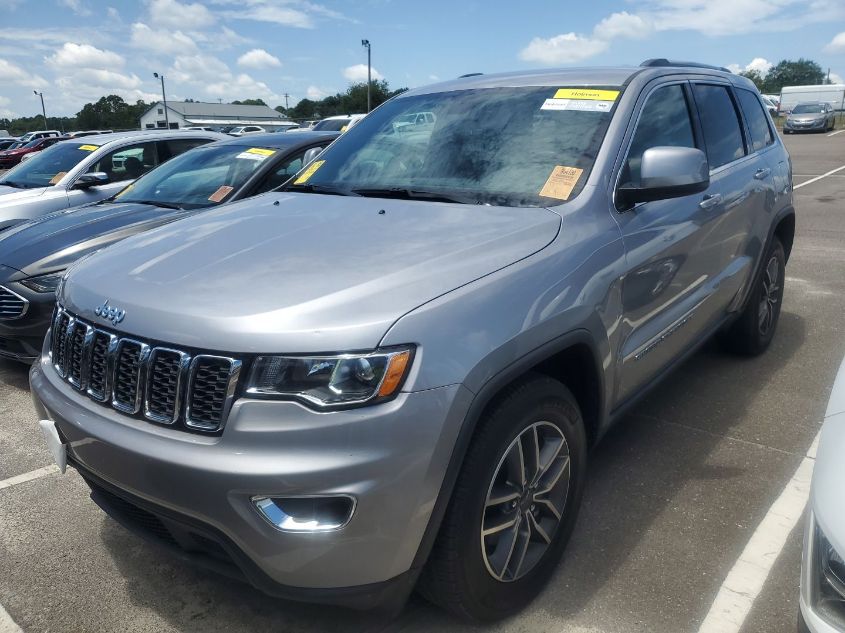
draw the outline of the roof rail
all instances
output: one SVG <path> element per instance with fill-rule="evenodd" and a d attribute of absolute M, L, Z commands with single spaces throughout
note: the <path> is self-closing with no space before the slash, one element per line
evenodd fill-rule
<path fill-rule="evenodd" d="M 694 62 L 671 60 L 664 58 L 652 58 L 644 61 L 639 65 L 642 67 L 685 67 L 702 68 L 726 72 L 730 73 L 731 72 L 728 68 L 724 67 Z"/>
<path fill-rule="evenodd" d="M 470 77 L 483 75 L 483 73 L 479 72 L 472 72 L 474 73 L 469 73 L 461 75 L 457 78 L 465 78 Z"/>

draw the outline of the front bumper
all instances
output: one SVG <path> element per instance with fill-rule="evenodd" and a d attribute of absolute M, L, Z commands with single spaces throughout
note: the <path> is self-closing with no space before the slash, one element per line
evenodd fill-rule
<path fill-rule="evenodd" d="M 401 578 L 410 570 L 429 521 L 457 435 L 471 399 L 470 392 L 458 385 L 405 394 L 383 405 L 320 414 L 295 403 L 241 399 L 234 404 L 222 436 L 201 436 L 123 416 L 75 392 L 57 376 L 43 356 L 30 373 L 33 398 L 39 417 L 53 420 L 67 447 L 69 463 L 77 467 L 101 499 L 98 488 L 175 525 L 174 534 L 187 524 L 221 546 L 248 581 L 268 593 L 313 601 L 320 595 L 351 594 L 373 595 L 373 587 Z M 321 533 L 284 533 L 273 528 L 257 513 L 250 500 L 253 495 L 282 496 L 351 494 L 357 501 L 356 511 L 344 529 Z M 120 520 L 125 518 L 112 509 L 109 513 Z"/>
<path fill-rule="evenodd" d="M 815 131 L 825 130 L 826 122 L 824 119 L 810 124 L 798 124 L 787 120 L 784 125 L 784 130 L 792 132 Z"/>
<path fill-rule="evenodd" d="M 805 527 L 801 575 L 799 633 L 802 633 L 802 629 L 814 633 L 842 633 L 844 629 L 836 627 L 829 617 L 823 614 L 819 598 L 820 568 L 818 556 L 816 534 L 817 526 L 814 513 L 808 509 Z"/>
<path fill-rule="evenodd" d="M 40 355 L 46 333 L 50 326 L 52 314 L 55 304 L 55 293 L 37 293 L 16 282 L 2 282 L 0 284 L 28 301 L 28 306 L 23 316 L 12 319 L 0 319 L 0 356 L 23 362 L 30 363 L 34 362 Z"/>

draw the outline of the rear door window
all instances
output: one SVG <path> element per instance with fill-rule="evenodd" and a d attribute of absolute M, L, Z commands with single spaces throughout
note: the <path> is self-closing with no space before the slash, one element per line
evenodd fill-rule
<path fill-rule="evenodd" d="M 773 143 L 774 139 L 768 120 L 768 117 L 761 104 L 757 96 L 752 91 L 741 89 L 736 89 L 736 93 L 739 101 L 750 132 L 753 151 L 758 151 Z"/>
<path fill-rule="evenodd" d="M 159 162 L 155 142 L 151 141 L 122 147 L 112 151 L 103 156 L 93 165 L 89 168 L 89 172 L 102 172 L 108 176 L 108 182 L 116 182 L 135 179 L 154 168 Z"/>
<path fill-rule="evenodd" d="M 743 134 L 731 94 L 725 85 L 693 84 L 693 91 L 701 123 L 710 169 L 715 169 L 740 158 L 746 154 Z"/>

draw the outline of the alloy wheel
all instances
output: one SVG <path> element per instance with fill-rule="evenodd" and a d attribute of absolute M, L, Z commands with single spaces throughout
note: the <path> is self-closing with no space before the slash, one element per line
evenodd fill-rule
<path fill-rule="evenodd" d="M 495 471 L 487 493 L 481 527 L 482 554 L 486 568 L 493 578 L 502 582 L 512 582 L 523 577 L 536 566 L 550 546 L 561 520 L 569 492 L 571 474 L 569 446 L 561 430 L 553 424 L 544 421 L 535 423 L 523 430 L 506 449 Z"/>
<path fill-rule="evenodd" d="M 779 300 L 780 280 L 780 265 L 777 257 L 772 256 L 765 269 L 762 281 L 762 292 L 758 310 L 758 325 L 760 334 L 765 335 L 770 331 L 773 325 L 777 311 L 777 304 Z"/>

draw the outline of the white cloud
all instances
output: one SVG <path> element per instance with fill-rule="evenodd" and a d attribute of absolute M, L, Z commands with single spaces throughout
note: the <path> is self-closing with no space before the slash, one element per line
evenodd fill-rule
<path fill-rule="evenodd" d="M 563 64 L 576 62 L 586 59 L 602 52 L 608 47 L 607 42 L 580 35 L 571 32 L 548 38 L 535 37 L 529 43 L 519 54 L 520 59 L 547 65 Z"/>
<path fill-rule="evenodd" d="M 167 74 L 170 79 L 177 82 L 194 83 L 201 84 L 231 78 L 232 74 L 228 66 L 220 59 L 210 55 L 198 54 L 194 55 L 184 55 L 176 57 L 172 67 Z"/>
<path fill-rule="evenodd" d="M 250 76 L 246 74 L 240 74 L 235 77 L 207 85 L 205 89 L 209 95 L 233 99 L 256 98 L 278 101 L 279 97 L 263 82 L 255 80 Z"/>
<path fill-rule="evenodd" d="M 737 74 L 754 70 L 758 72 L 764 77 L 772 67 L 774 65 L 763 57 L 756 57 L 743 67 L 735 63 L 729 64 L 726 66 L 732 73 Z"/>
<path fill-rule="evenodd" d="M 825 47 L 825 51 L 833 53 L 845 53 L 845 31 L 843 31 L 834 36 L 834 37 Z"/>
<path fill-rule="evenodd" d="M 755 70 L 759 72 L 763 75 L 767 74 L 770 69 L 772 68 L 773 64 L 764 58 L 758 57 L 753 59 L 750 63 L 746 65 L 745 69 L 746 71 Z"/>
<path fill-rule="evenodd" d="M 124 90 L 138 89 L 141 84 L 140 78 L 133 73 L 125 74 L 108 70 L 85 68 L 62 76 L 56 79 L 56 85 L 71 94 L 77 86 L 82 85 L 101 88 L 105 94 L 119 89 Z"/>
<path fill-rule="evenodd" d="M 201 29 L 213 25 L 216 21 L 215 15 L 200 3 L 181 3 L 176 0 L 151 0 L 149 7 L 150 16 L 152 23 L 158 26 L 174 29 Z"/>
<path fill-rule="evenodd" d="M 156 30 L 141 22 L 132 23 L 130 45 L 135 48 L 172 55 L 193 53 L 198 50 L 194 38 L 180 31 Z"/>
<path fill-rule="evenodd" d="M 109 6 L 111 7 L 107 7 L 107 17 L 112 20 L 120 20 L 120 14 L 117 8 Z"/>
<path fill-rule="evenodd" d="M 59 68 L 103 68 L 114 69 L 122 67 L 125 63 L 125 59 L 120 55 L 114 52 L 97 48 L 88 44 L 78 44 L 67 42 L 45 61 L 50 65 Z"/>
<path fill-rule="evenodd" d="M 600 40 L 612 40 L 621 37 L 625 37 L 635 39 L 647 37 L 652 32 L 652 26 L 647 20 L 640 16 L 623 11 L 623 12 L 614 13 L 601 21 L 594 27 L 593 36 Z"/>
<path fill-rule="evenodd" d="M 82 16 L 87 16 L 91 15 L 92 11 L 80 0 L 58 0 L 58 4 L 65 7 L 70 9 L 76 14 Z"/>
<path fill-rule="evenodd" d="M 325 97 L 329 94 L 328 92 L 317 87 L 317 86 L 312 85 L 307 87 L 306 94 L 306 98 L 313 100 L 319 100 Z"/>
<path fill-rule="evenodd" d="M 434 81 L 439 81 L 439 76 L 435 74 L 430 74 L 428 77 L 429 80 Z"/>
<path fill-rule="evenodd" d="M 845 83 L 845 82 L 842 77 L 839 74 L 832 72 L 830 74 L 830 79 L 831 83 L 836 84 L 841 84 Z"/>
<path fill-rule="evenodd" d="M 268 22 L 288 26 L 302 28 L 313 28 L 314 24 L 310 16 L 305 12 L 301 10 L 284 6 L 275 6 L 261 4 L 253 6 L 241 7 L 236 10 L 222 12 L 224 16 L 231 18 L 257 21 Z"/>
<path fill-rule="evenodd" d="M 366 64 L 356 64 L 343 69 L 342 74 L 349 82 L 366 82 L 367 80 L 368 68 Z M 383 76 L 373 66 L 371 69 L 371 77 L 373 81 L 383 79 Z"/>
<path fill-rule="evenodd" d="M 0 83 L 5 82 L 9 82 L 33 89 L 46 87 L 47 83 L 45 79 L 36 74 L 26 71 L 22 68 L 4 59 L 0 58 Z"/>
<path fill-rule="evenodd" d="M 276 68 L 282 65 L 279 59 L 263 49 L 252 49 L 239 57 L 237 61 L 238 65 L 246 68 L 261 69 Z"/>

